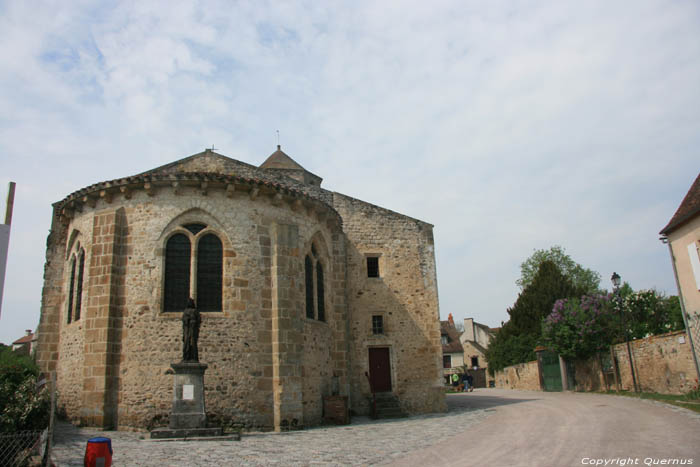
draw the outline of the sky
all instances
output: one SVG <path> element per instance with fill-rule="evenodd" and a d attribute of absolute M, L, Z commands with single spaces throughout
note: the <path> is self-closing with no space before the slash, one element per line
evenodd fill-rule
<path fill-rule="evenodd" d="M 2 210 L 9 180 L 17 183 L 0 328 L 0 342 L 9 343 L 38 326 L 51 204 L 90 184 L 127 176 L 215 147 L 219 153 L 257 166 L 281 144 L 283 150 L 306 169 L 324 178 L 322 186 L 434 224 L 441 319 L 470 317 L 489 326 L 499 326 L 517 298 L 520 264 L 536 250 L 561 245 L 576 262 L 601 274 L 603 287 L 610 288 L 609 278 L 614 270 L 635 289 L 653 288 L 668 294 L 677 294 L 667 247 L 657 235 L 674 213 L 700 170 L 700 4 L 696 1 L 354 1 L 310 2 L 259 1 L 66 1 L 0 0 L 0 182 Z"/>

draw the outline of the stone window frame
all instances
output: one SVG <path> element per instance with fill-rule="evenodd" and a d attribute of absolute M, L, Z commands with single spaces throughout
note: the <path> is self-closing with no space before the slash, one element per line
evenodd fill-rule
<path fill-rule="evenodd" d="M 380 253 L 365 253 L 364 258 L 365 274 L 368 279 L 382 279 L 382 264 L 381 260 L 382 254 Z M 370 259 L 376 259 L 376 275 L 370 275 L 371 270 L 370 269 Z"/>
<path fill-rule="evenodd" d="M 225 254 L 226 246 L 225 241 L 226 237 L 220 230 L 206 222 L 195 222 L 187 221 L 170 229 L 162 238 L 162 259 L 161 292 L 160 290 L 161 301 L 160 305 L 161 313 L 180 313 L 176 310 L 165 310 L 166 276 L 167 244 L 170 239 L 176 235 L 181 234 L 188 238 L 190 245 L 190 250 L 189 293 L 188 297 L 192 297 L 197 305 L 198 302 L 197 291 L 197 268 L 199 248 L 199 243 L 201 239 L 210 234 L 216 236 L 221 244 L 221 282 L 222 286 L 221 291 L 221 306 L 219 310 L 208 310 L 202 312 L 207 313 L 221 314 L 226 309 L 224 297 L 224 279 L 226 276 L 226 267 Z M 185 226 L 194 223 L 200 223 L 207 226 L 200 230 L 195 234 Z"/>
<path fill-rule="evenodd" d="M 381 335 L 386 335 L 386 324 L 384 318 L 384 313 L 373 313 L 371 316 L 371 333 L 376 336 Z"/>
<path fill-rule="evenodd" d="M 65 305 L 66 315 L 66 324 L 76 323 L 80 321 L 82 308 L 84 303 L 83 299 L 85 279 L 86 250 L 77 239 L 79 233 L 75 230 L 71 236 L 71 244 L 67 254 L 67 276 L 65 281 L 66 285 L 66 301 Z"/>
<path fill-rule="evenodd" d="M 307 248 L 304 257 L 304 287 L 305 291 L 304 296 L 304 317 L 309 321 L 328 323 L 328 297 L 330 296 L 329 283 L 329 266 L 330 262 L 328 257 L 326 248 L 321 248 L 321 244 L 325 245 L 325 241 L 320 241 L 318 238 L 320 234 L 316 233 L 312 238 Z M 313 308 L 313 317 L 311 316 L 309 304 L 309 294 L 312 298 Z M 312 287 L 309 287 L 308 280 L 309 274 L 312 279 Z M 321 288 L 319 286 L 319 275 L 322 280 Z M 311 267 L 310 272 L 307 268 L 310 261 Z M 323 303 L 320 307 L 318 303 Z"/>

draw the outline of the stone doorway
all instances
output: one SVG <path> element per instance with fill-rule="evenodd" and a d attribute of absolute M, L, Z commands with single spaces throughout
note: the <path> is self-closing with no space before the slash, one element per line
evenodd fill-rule
<path fill-rule="evenodd" d="M 369 348 L 369 366 L 370 382 L 373 392 L 389 392 L 392 390 L 391 377 L 390 350 L 388 347 L 383 347 L 379 348 Z"/>

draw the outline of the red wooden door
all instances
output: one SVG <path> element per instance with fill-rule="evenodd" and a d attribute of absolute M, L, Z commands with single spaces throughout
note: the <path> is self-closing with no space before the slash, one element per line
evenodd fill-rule
<path fill-rule="evenodd" d="M 390 354 L 389 348 L 369 348 L 370 381 L 374 392 L 388 392 L 392 390 L 391 379 Z"/>

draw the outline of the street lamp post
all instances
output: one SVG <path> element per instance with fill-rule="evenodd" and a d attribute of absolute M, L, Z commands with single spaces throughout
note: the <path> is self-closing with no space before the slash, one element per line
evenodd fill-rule
<path fill-rule="evenodd" d="M 639 392 L 635 374 L 629 338 L 629 333 L 626 325 L 625 316 L 621 302 L 620 291 L 621 277 L 614 271 L 611 279 L 616 297 L 621 320 L 621 325 L 623 329 L 627 348 L 629 364 L 635 392 Z"/>

